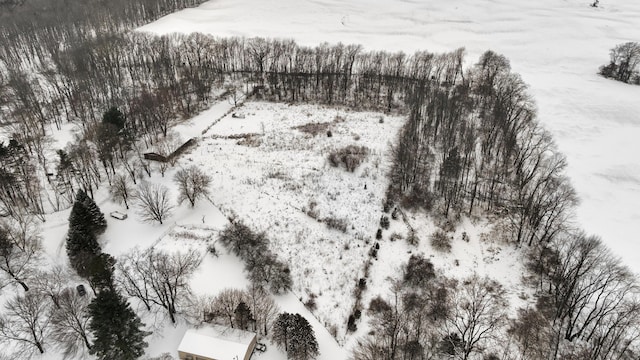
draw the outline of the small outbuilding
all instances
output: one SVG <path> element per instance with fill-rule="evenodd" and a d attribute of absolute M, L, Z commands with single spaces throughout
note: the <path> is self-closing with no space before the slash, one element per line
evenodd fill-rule
<path fill-rule="evenodd" d="M 187 330 L 178 348 L 178 355 L 180 360 L 249 360 L 256 346 L 257 338 L 255 333 L 216 325 L 209 325 L 196 329 L 191 329 Z"/>

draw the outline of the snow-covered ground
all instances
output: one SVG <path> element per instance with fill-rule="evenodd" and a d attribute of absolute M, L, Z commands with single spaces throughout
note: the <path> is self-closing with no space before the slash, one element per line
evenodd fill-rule
<path fill-rule="evenodd" d="M 597 75 L 598 67 L 608 62 L 609 50 L 621 42 L 640 41 L 640 1 L 616 0 L 602 0 L 598 8 L 590 7 L 588 0 L 456 0 L 450 1 L 342 0 L 212 0 L 194 9 L 187 9 L 168 16 L 140 29 L 157 33 L 182 32 L 201 32 L 221 36 L 254 36 L 292 38 L 304 45 L 314 46 L 322 42 L 360 43 L 367 49 L 412 52 L 416 50 L 447 51 L 460 47 L 467 48 L 469 64 L 474 62 L 487 48 L 503 54 L 510 58 L 513 69 L 522 75 L 538 105 L 540 120 L 553 134 L 561 151 L 568 156 L 568 173 L 582 201 L 577 211 L 579 224 L 589 232 L 600 235 L 636 272 L 640 272 L 640 207 L 640 161 L 637 156 L 640 152 L 640 88 L 604 79 Z"/>
<path fill-rule="evenodd" d="M 404 119 L 384 116 L 381 124 L 381 114 L 354 112 L 316 106 L 289 106 L 285 104 L 261 103 L 247 103 L 241 109 L 245 119 L 225 117 L 205 135 L 199 146 L 186 158 L 213 177 L 212 201 L 222 209 L 235 213 L 246 223 L 258 231 L 265 231 L 270 239 L 272 250 L 291 265 L 294 285 L 293 292 L 305 302 L 312 296 L 316 296 L 317 309 L 315 313 L 328 329 L 334 325 L 338 330 L 339 338 L 344 338 L 346 322 L 355 301 L 350 297 L 363 271 L 364 263 L 376 231 L 387 182 L 390 144 Z M 368 158 L 354 173 L 330 166 L 327 159 L 330 152 L 348 145 L 366 146 L 369 150 Z M 327 227 L 321 220 L 328 218 L 344 220 L 347 227 L 345 232 Z M 314 136 L 296 128 L 308 124 L 325 124 L 326 128 Z"/>

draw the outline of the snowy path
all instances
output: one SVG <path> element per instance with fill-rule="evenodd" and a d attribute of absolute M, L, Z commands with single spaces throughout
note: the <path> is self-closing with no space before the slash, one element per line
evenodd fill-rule
<path fill-rule="evenodd" d="M 174 127 L 173 130 L 180 134 L 181 139 L 185 140 L 199 137 L 235 108 L 235 106 L 224 99 L 222 99 L 215 103 L 208 109 L 203 111 L 191 119 Z"/>

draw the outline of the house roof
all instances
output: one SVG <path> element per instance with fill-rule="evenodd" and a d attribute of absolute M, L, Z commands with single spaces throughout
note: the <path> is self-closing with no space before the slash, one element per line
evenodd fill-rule
<path fill-rule="evenodd" d="M 210 325 L 202 328 L 187 330 L 178 348 L 178 351 L 214 359 L 227 360 L 237 359 L 242 360 L 247 352 L 256 334 L 251 332 L 214 325 Z"/>

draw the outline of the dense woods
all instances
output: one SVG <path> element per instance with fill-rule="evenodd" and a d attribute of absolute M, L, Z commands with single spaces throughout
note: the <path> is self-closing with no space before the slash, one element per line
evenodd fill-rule
<path fill-rule="evenodd" d="M 209 106 L 215 95 L 245 93 L 270 101 L 312 103 L 405 114 L 408 118 L 394 145 L 386 207 L 419 208 L 454 220 L 463 215 L 489 215 L 506 228 L 509 240 L 529 253 L 532 286 L 536 288 L 539 301 L 534 308 L 521 309 L 516 319 L 506 319 L 503 289 L 488 279 L 473 277 L 454 283 L 434 271 L 426 259 L 410 258 L 402 278 L 391 284 L 394 299 L 375 298 L 368 306 L 372 330 L 353 352 L 356 359 L 421 359 L 446 354 L 465 360 L 477 354 L 503 356 L 488 350 L 499 330 L 508 333 L 508 350 L 521 359 L 637 359 L 640 309 L 636 279 L 599 240 L 574 230 L 571 222 L 577 198 L 565 175 L 566 162 L 536 118 L 535 105 L 522 78 L 511 71 L 508 59 L 489 50 L 472 66 L 464 69 L 464 49 L 436 55 L 425 51 L 412 54 L 365 51 L 361 46 L 339 44 L 304 47 L 287 40 L 230 38 L 222 39 L 200 34 L 159 36 L 126 30 L 198 1 L 112 1 L 108 11 L 89 11 L 94 4 L 67 12 L 68 7 L 52 6 L 60 12 L 36 18 L 14 16 L 0 28 L 0 124 L 7 130 L 7 142 L 0 144 L 0 215 L 20 219 L 27 213 L 43 218 L 45 212 L 69 207 L 76 199 L 68 240 L 73 267 L 91 279 L 93 267 L 110 270 L 114 265 L 112 259 L 101 258 L 96 236 L 103 226 L 81 218 L 90 218 L 93 190 L 109 182 L 113 197 L 125 202 L 134 195 L 131 185 L 152 172 L 142 158 L 142 151 L 169 138 L 171 126 Z M 238 222 L 224 230 L 222 241 L 245 260 L 254 284 L 269 284 L 275 292 L 290 288 L 289 268 L 268 251 L 266 238 Z M 175 323 L 176 298 L 165 297 L 160 290 L 152 294 L 138 294 L 139 284 L 154 284 L 144 270 L 166 263 L 182 263 L 165 255 L 150 252 L 122 259 L 120 266 L 122 288 L 148 306 L 164 308 Z M 112 289 L 111 271 L 97 271 L 110 276 L 90 283 L 99 295 L 131 315 L 126 301 Z M 80 125 L 82 132 L 52 159 L 50 135 L 70 123 Z M 618 50 L 612 56 L 611 76 L 628 82 L 634 73 L 623 69 Z M 3 231 L 4 259 L 25 252 Z M 3 1 L 4 16 L 26 12 L 21 1 Z M 38 329 L 27 341 L 41 352 L 44 329 Z M 0 335 L 6 337 L 26 330 L 9 328 L 2 318 Z M 7 266 L 2 269 L 26 289 L 24 278 Z M 19 316 L 19 299 L 10 303 L 7 318 Z M 28 299 L 39 317 L 41 298 L 29 295 Z M 193 206 L 198 196 L 186 190 L 183 197 Z M 139 355 L 144 342 L 139 338 L 133 356 Z M 229 314 L 229 323 L 244 323 L 242 315 L 235 319 Z M 98 321 L 88 325 L 98 335 Z M 163 214 L 148 217 L 162 223 Z M 133 329 L 141 325 L 132 315 Z M 173 272 L 191 274 L 192 268 Z M 48 6 L 34 1 L 27 6 Z M 258 322 L 267 334 L 266 321 Z"/>

